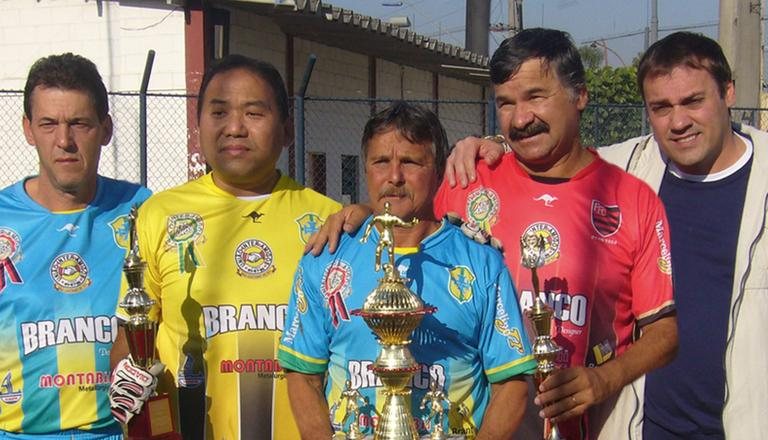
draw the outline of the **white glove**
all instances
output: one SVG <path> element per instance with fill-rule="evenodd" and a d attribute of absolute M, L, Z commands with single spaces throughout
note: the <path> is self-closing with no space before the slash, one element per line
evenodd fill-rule
<path fill-rule="evenodd" d="M 148 371 L 136 366 L 129 356 L 120 361 L 113 370 L 112 380 L 108 393 L 112 413 L 115 420 L 125 425 L 132 417 L 139 413 L 145 402 L 154 392 L 157 386 L 157 377 L 166 367 L 157 360 Z"/>

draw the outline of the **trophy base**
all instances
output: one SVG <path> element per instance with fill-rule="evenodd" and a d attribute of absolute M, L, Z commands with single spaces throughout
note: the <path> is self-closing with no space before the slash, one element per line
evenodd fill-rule
<path fill-rule="evenodd" d="M 181 435 L 174 430 L 170 401 L 168 395 L 162 395 L 149 398 L 138 415 L 134 416 L 128 423 L 128 429 L 127 438 L 131 440 L 182 440 Z"/>

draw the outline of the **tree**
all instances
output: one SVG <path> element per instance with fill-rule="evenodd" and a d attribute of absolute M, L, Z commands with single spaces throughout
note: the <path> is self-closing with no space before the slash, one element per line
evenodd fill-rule
<path fill-rule="evenodd" d="M 588 68 L 586 72 L 587 87 L 589 94 L 589 105 L 582 116 L 581 132 L 583 141 L 585 145 L 599 146 L 611 144 L 630 137 L 640 135 L 642 131 L 643 109 L 642 101 L 636 83 L 636 67 L 616 67 Z"/>
<path fill-rule="evenodd" d="M 586 70 L 599 69 L 604 61 L 604 56 L 603 52 L 599 49 L 593 46 L 589 45 L 582 45 L 578 50 L 585 68 Z"/>

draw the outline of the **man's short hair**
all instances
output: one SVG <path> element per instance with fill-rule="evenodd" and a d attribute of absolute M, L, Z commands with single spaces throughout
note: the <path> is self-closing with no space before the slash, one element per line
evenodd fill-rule
<path fill-rule="evenodd" d="M 200 119 L 205 93 L 212 79 L 217 75 L 238 69 L 243 69 L 263 79 L 271 88 L 275 98 L 281 120 L 284 121 L 289 117 L 289 108 L 286 87 L 281 75 L 272 64 L 264 61 L 237 54 L 230 54 L 223 58 L 206 71 L 200 86 L 197 112 L 198 120 Z"/>
<path fill-rule="evenodd" d="M 718 43 L 711 39 L 702 35 L 690 32 L 677 32 L 667 36 L 651 45 L 642 57 L 639 64 L 637 75 L 638 86 L 642 96 L 644 96 L 643 83 L 646 78 L 669 74 L 675 67 L 684 66 L 694 69 L 702 69 L 708 72 L 718 85 L 720 96 L 724 97 L 727 86 L 732 80 L 732 74 L 729 64 Z"/>
<path fill-rule="evenodd" d="M 509 38 L 505 39 L 493 55 L 490 62 L 490 76 L 493 84 L 500 85 L 516 74 L 524 62 L 534 59 L 541 59 L 542 64 L 545 69 L 553 69 L 561 83 L 571 91 L 573 97 L 586 88 L 585 72 L 579 52 L 573 43 L 568 33 L 559 30 L 540 28 L 531 28 L 524 30 Z"/>
<path fill-rule="evenodd" d="M 106 88 L 95 64 L 87 58 L 70 53 L 65 53 L 58 55 L 52 55 L 37 60 L 30 69 L 24 89 L 24 111 L 27 119 L 32 120 L 32 110 L 31 95 L 36 87 L 55 88 L 66 90 L 73 90 L 85 92 L 90 96 L 100 122 L 105 119 L 109 111 L 109 106 Z"/>
<path fill-rule="evenodd" d="M 448 143 L 445 131 L 436 114 L 427 108 L 402 101 L 395 101 L 391 105 L 375 115 L 368 121 L 364 129 L 361 143 L 363 160 L 365 161 L 370 140 L 375 136 L 390 130 L 395 129 L 410 142 L 416 144 L 431 143 L 435 160 L 436 170 L 440 179 L 443 175 L 448 149 Z"/>

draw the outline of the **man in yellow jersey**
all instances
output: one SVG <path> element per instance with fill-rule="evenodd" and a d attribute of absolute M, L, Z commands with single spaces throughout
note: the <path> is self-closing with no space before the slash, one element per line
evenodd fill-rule
<path fill-rule="evenodd" d="M 170 392 L 178 406 L 178 424 L 184 439 L 288 439 L 299 438 L 288 404 L 284 375 L 276 359 L 277 345 L 284 323 L 293 274 L 307 239 L 330 213 L 337 211 L 340 205 L 282 175 L 275 167 L 281 151 L 293 139 L 283 78 L 271 64 L 238 55 L 229 55 L 205 74 L 201 85 L 198 112 L 201 147 L 212 172 L 199 179 L 155 195 L 139 211 L 137 224 L 140 255 L 147 261 L 146 290 L 157 303 L 151 314 L 159 323 L 157 343 L 160 361 L 166 365 L 158 390 Z M 122 331 L 112 356 L 114 363 L 124 358 L 127 351 Z"/>

